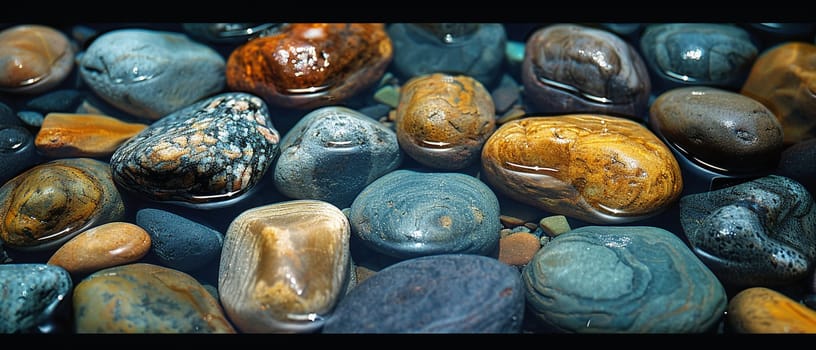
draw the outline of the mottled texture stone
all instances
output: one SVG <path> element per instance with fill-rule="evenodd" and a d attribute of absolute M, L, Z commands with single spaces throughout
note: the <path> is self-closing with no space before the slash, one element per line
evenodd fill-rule
<path fill-rule="evenodd" d="M 454 75 L 464 75 L 469 76 L 487 86 L 491 86 L 497 82 L 502 72 L 507 36 L 504 27 L 501 23 L 393 23 L 388 25 L 387 31 L 394 45 L 394 58 L 393 69 L 406 80 L 418 76 L 441 72 Z"/>
<path fill-rule="evenodd" d="M 283 25 L 275 31 L 248 41 L 231 52 L 226 65 L 226 78 L 228 89 L 235 91 L 244 91 L 258 95 L 271 105 L 289 108 L 309 109 L 341 103 L 374 84 L 380 79 L 393 58 L 392 43 L 382 23 L 292 23 Z"/>
<path fill-rule="evenodd" d="M 640 50 L 647 65 L 653 82 L 652 86 L 659 89 L 659 92 L 686 85 L 703 85 L 732 90 L 737 90 L 742 86 L 759 52 L 750 35 L 747 31 L 735 25 L 714 23 L 659 23 L 647 25 L 640 39 Z"/>
<path fill-rule="evenodd" d="M 9 27 L 0 31 L 0 91 L 15 93 L 36 94 L 44 92 L 54 88 L 67 78 L 73 69 L 76 49 L 65 34 L 50 26 L 30 24 L 22 24 Z"/>
<path fill-rule="evenodd" d="M 187 205 L 225 205 L 239 199 L 256 185 L 264 175 L 278 153 L 279 134 L 272 124 L 266 104 L 259 98 L 250 94 L 233 92 L 216 95 L 183 108 L 153 123 L 147 128 L 121 145 L 111 157 L 110 163 L 114 180 L 122 187 L 151 200 Z"/>
<path fill-rule="evenodd" d="M 806 333 L 811 334 L 816 333 L 816 311 L 787 296 L 772 289 L 761 287 L 751 287 L 741 291 L 729 301 L 727 312 L 727 322 L 731 330 L 737 333 L 766 334 L 797 334 Z"/>
<path fill-rule="evenodd" d="M 652 130 L 662 136 L 688 158 L 709 169 L 725 172 L 747 173 L 767 171 L 776 167 L 783 148 L 783 130 L 775 115 L 760 102 L 741 94 L 717 88 L 701 86 L 675 88 L 660 94 L 651 105 L 649 124 Z"/>
<path fill-rule="evenodd" d="M 801 184 L 786 177 L 771 175 L 718 190 L 683 196 L 680 201 L 680 219 L 683 230 L 693 251 L 724 283 L 740 286 L 771 286 L 791 283 L 805 278 L 812 269 L 816 256 L 816 208 L 813 198 Z"/>
<path fill-rule="evenodd" d="M 747 79 L 739 92 L 759 101 L 769 108 L 778 119 L 783 127 L 785 144 L 790 145 L 808 139 L 816 137 L 816 83 L 816 45 L 802 42 L 786 42 L 763 51 L 755 61 Z"/>
<path fill-rule="evenodd" d="M 446 170 L 453 170 L 465 168 L 478 160 L 483 144 L 496 129 L 495 108 L 491 95 L 480 82 L 468 76 L 435 73 L 427 75 L 415 77 L 404 84 L 401 89 L 399 104 L 396 110 L 396 132 L 400 147 L 411 157 L 422 164 L 434 168 Z"/>
<path fill-rule="evenodd" d="M 115 118 L 102 115 L 57 113 L 49 113 L 45 117 L 34 141 L 37 151 L 48 157 L 60 158 L 75 157 L 106 157 L 111 155 L 120 145 L 146 128 L 148 125 L 140 123 L 127 123 Z"/>
<path fill-rule="evenodd" d="M 192 40 L 182 33 L 160 31 L 145 29 L 117 29 L 105 33 L 95 38 L 79 59 L 79 72 L 82 79 L 98 96 L 119 109 L 139 118 L 157 120 L 181 108 L 221 91 L 225 86 L 225 60 L 220 54 L 210 47 Z"/>
<path fill-rule="evenodd" d="M 560 115 L 545 117 L 531 116 L 503 124 L 486 142 L 481 155 L 483 172 L 481 174 L 486 181 L 513 199 L 556 214 L 600 224 L 632 222 L 656 215 L 675 203 L 682 191 L 683 181 L 679 165 L 668 147 L 647 128 L 629 119 L 600 115 Z"/>
<path fill-rule="evenodd" d="M 92 274 L 81 280 L 73 290 L 73 315 L 76 333 L 236 333 L 217 301 L 201 284 L 188 274 L 168 268 L 145 263 L 135 263 L 104 269 Z"/>
<path fill-rule="evenodd" d="M 34 143 L 34 136 L 25 128 L 20 126 L 4 125 L 0 125 L 0 186 L 15 176 L 30 168 L 39 162 L 39 158 Z"/>
<path fill-rule="evenodd" d="M 280 155 L 276 160 L 274 171 L 274 183 L 279 192 L 294 199 L 313 199 L 326 201 L 340 208 L 346 208 L 365 187 L 379 177 L 395 169 L 401 165 L 403 157 L 395 132 L 373 119 L 357 111 L 345 107 L 331 106 L 319 108 L 302 117 L 283 137 L 280 144 Z"/>
<path fill-rule="evenodd" d="M 496 256 L 501 226 L 498 199 L 488 186 L 474 177 L 459 173 L 422 172 L 405 169 L 400 169 L 384 175 L 367 186 L 352 203 L 349 216 L 353 234 L 367 246 L 380 253 L 401 259 L 440 254 L 461 253 Z"/>
<path fill-rule="evenodd" d="M 221 233 L 209 227 L 179 215 L 164 210 L 149 208 L 144 208 L 137 211 L 135 223 L 147 232 L 151 238 L 151 252 L 163 266 L 169 267 L 180 271 L 189 273 L 197 270 L 220 256 L 223 243 L 223 238 Z"/>
<path fill-rule="evenodd" d="M 353 269 L 349 250 L 350 228 L 348 220 L 341 210 L 326 202 L 314 200 L 294 200 L 270 204 L 247 210 L 234 219 L 227 230 L 221 257 L 218 279 L 218 289 L 224 309 L 238 329 L 246 333 L 301 333 L 317 331 L 331 314 L 337 302 L 345 294 Z"/>
<path fill-rule="evenodd" d="M 708 331 L 722 319 L 727 303 L 725 290 L 714 274 L 689 250 L 685 243 L 672 233 L 661 228 L 646 226 L 583 226 L 554 238 L 540 250 L 522 272 L 522 278 L 525 283 L 527 306 L 538 320 L 556 330 L 579 333 L 698 333 Z"/>
<path fill-rule="evenodd" d="M 135 262 L 147 254 L 151 246 L 150 236 L 145 230 L 138 226 L 127 222 L 110 222 L 86 230 L 78 234 L 64 244 L 48 259 L 47 264 L 60 266 L 70 273 L 78 276 L 92 273 L 107 268 Z"/>
<path fill-rule="evenodd" d="M 323 333 L 520 333 L 524 310 L 523 284 L 516 269 L 506 265 L 493 258 L 467 254 L 442 254 L 406 260 L 387 267 L 366 279 L 341 300 L 323 328 Z"/>
<path fill-rule="evenodd" d="M 28 333 L 34 331 L 37 327 L 49 323 L 56 310 L 70 295 L 73 285 L 71 278 L 67 271 L 60 267 L 37 263 L 24 263 L 22 264 L 0 264 L 0 334 L 19 333 Z"/>
<path fill-rule="evenodd" d="M 124 219 L 124 203 L 111 177 L 108 163 L 88 158 L 65 158 L 55 160 L 33 167 L 4 184 L 0 189 L 0 232 L 0 237 L 8 247 L 24 250 L 46 250 L 58 247 L 79 233 L 94 226 Z"/>
<path fill-rule="evenodd" d="M 555 24 L 535 30 L 526 41 L 525 56 L 522 66 L 521 76 L 527 98 L 537 109 L 531 112 L 545 114 L 590 113 L 616 114 L 639 119 L 645 119 L 651 87 L 651 82 L 645 63 L 633 46 L 614 34 L 605 30 L 571 24 Z"/>

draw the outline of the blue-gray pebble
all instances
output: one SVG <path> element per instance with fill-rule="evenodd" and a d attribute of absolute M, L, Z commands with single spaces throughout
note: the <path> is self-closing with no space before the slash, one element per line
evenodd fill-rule
<path fill-rule="evenodd" d="M 340 301 L 322 329 L 322 333 L 517 333 L 521 331 L 525 303 L 523 283 L 517 270 L 491 257 L 463 254 L 444 254 L 409 259 L 384 268 L 355 287 Z"/>
<path fill-rule="evenodd" d="M 688 248 L 675 234 L 658 227 L 642 226 L 584 226 L 555 237 L 538 251 L 521 273 L 525 285 L 527 305 L 533 315 L 544 324 L 558 331 L 582 333 L 697 333 L 709 331 L 720 321 L 727 306 L 725 290 L 717 278 Z"/>
<path fill-rule="evenodd" d="M 448 253 L 464 253 L 490 256 L 497 254 L 501 227 L 499 202 L 494 192 L 485 184 L 476 178 L 462 173 L 441 173 L 399 169 L 384 175 L 367 186 L 352 203 L 349 215 L 353 234 L 370 248 L 382 254 L 401 259 Z"/>
<path fill-rule="evenodd" d="M 326 201 L 340 208 L 348 207 L 363 188 L 381 176 L 396 169 L 402 162 L 402 155 L 395 132 L 369 117 L 346 107 L 332 106 L 316 109 L 300 119 L 282 139 L 280 145 L 281 152 L 276 162 L 274 173 L 274 182 L 276 187 L 282 194 L 295 199 L 313 199 Z"/>
<path fill-rule="evenodd" d="M 37 111 L 46 114 L 53 112 L 64 113 L 74 113 L 84 99 L 84 95 L 81 91 L 72 89 L 64 89 L 54 91 L 32 98 L 25 103 L 25 108 L 31 110 Z"/>
<path fill-rule="evenodd" d="M 683 196 L 680 201 L 680 222 L 692 249 L 724 283 L 737 286 L 775 286 L 793 283 L 809 276 L 816 261 L 816 210 L 813 198 L 804 186 L 796 181 L 783 176 L 770 175 L 733 186 L 711 191 Z"/>
<path fill-rule="evenodd" d="M 141 29 L 119 29 L 102 34 L 93 41 L 79 59 L 78 63 L 80 76 L 95 93 L 112 105 L 137 117 L 155 120 L 196 101 L 222 91 L 225 86 L 225 60 L 218 52 L 204 44 L 199 43 L 180 33 Z"/>
<path fill-rule="evenodd" d="M 34 143 L 34 137 L 28 130 L 20 126 L 0 125 L 0 186 L 12 178 L 37 164 L 40 159 L 37 153 Z"/>
<path fill-rule="evenodd" d="M 137 211 L 136 216 L 136 224 L 146 230 L 151 238 L 151 251 L 163 266 L 190 273 L 199 269 L 220 256 L 223 243 L 223 237 L 221 233 L 204 225 L 181 216 L 164 210 L 149 208 L 144 208 Z"/>
<path fill-rule="evenodd" d="M 642 55 L 649 68 L 655 90 L 659 92 L 675 87 L 693 85 L 703 85 L 734 89 L 741 88 L 759 52 L 747 31 L 734 25 L 710 23 L 664 23 L 647 25 L 640 40 Z"/>
<path fill-rule="evenodd" d="M 62 267 L 40 263 L 24 263 L 20 264 L 0 264 L 0 333 L 27 333 L 36 331 L 39 326 L 46 326 L 51 320 L 57 308 L 69 298 L 73 285 L 70 274 Z"/>
<path fill-rule="evenodd" d="M 27 110 L 22 110 L 17 112 L 18 118 L 26 125 L 30 127 L 37 128 L 41 127 L 44 120 L 44 116 L 42 112 Z"/>

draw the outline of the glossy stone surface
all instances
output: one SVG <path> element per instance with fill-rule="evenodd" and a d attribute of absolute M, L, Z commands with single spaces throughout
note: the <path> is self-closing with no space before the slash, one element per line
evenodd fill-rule
<path fill-rule="evenodd" d="M 401 150 L 423 165 L 442 170 L 453 170 L 465 168 L 478 160 L 483 144 L 496 129 L 495 108 L 491 95 L 480 82 L 468 76 L 436 73 L 416 77 L 405 83 L 400 90 L 399 104 L 396 109 L 396 132 Z"/>
<path fill-rule="evenodd" d="M 651 81 L 644 61 L 632 45 L 608 31 L 574 24 L 555 24 L 535 30 L 527 40 L 521 74 L 526 96 L 536 109 L 530 112 L 541 114 L 594 113 L 621 115 L 636 119 L 645 119 L 651 87 Z"/>
<path fill-rule="evenodd" d="M 816 205 L 811 195 L 802 185 L 786 177 L 771 175 L 718 190 L 683 196 L 680 201 L 680 219 L 682 227 L 693 251 L 724 283 L 740 286 L 775 286 L 802 280 L 812 269 L 816 255 Z"/>
<path fill-rule="evenodd" d="M 670 150 L 646 127 L 629 119 L 601 115 L 576 114 L 545 117 L 532 116 L 505 123 L 492 134 L 485 144 L 482 153 L 482 175 L 485 181 L 515 200 L 547 211 L 592 223 L 607 224 L 637 221 L 657 214 L 676 202 L 683 188 L 683 181 L 679 165 Z"/>
<path fill-rule="evenodd" d="M 26 263 L 22 264 L 0 264 L 0 334 L 21 333 L 28 333 L 35 332 L 37 327 L 47 325 L 57 309 L 70 295 L 73 285 L 70 275 L 63 268 L 39 263 Z"/>
<path fill-rule="evenodd" d="M 472 77 L 484 85 L 491 86 L 497 82 L 501 74 L 507 40 L 507 35 L 503 25 L 499 23 L 393 23 L 388 25 L 387 31 L 393 43 L 394 49 L 393 67 L 396 72 L 406 80 L 419 76 L 442 72 L 453 75 L 463 75 Z"/>
<path fill-rule="evenodd" d="M 524 310 L 523 286 L 517 270 L 493 258 L 467 254 L 443 254 L 405 260 L 385 268 L 365 280 L 340 301 L 332 317 L 328 319 L 323 329 L 324 333 L 520 333 Z"/>
<path fill-rule="evenodd" d="M 218 279 L 218 289 L 226 314 L 243 333 L 301 333 L 317 331 L 331 313 L 337 302 L 345 293 L 352 271 L 349 246 L 350 229 L 348 220 L 341 210 L 327 202 L 312 200 L 293 200 L 266 205 L 247 210 L 233 220 L 227 231 L 221 257 Z"/>
<path fill-rule="evenodd" d="M 704 23 L 657 23 L 646 26 L 640 40 L 640 50 L 647 65 L 655 88 L 660 88 L 660 92 L 673 88 L 690 85 L 701 85 L 736 90 L 742 86 L 759 52 L 750 35 L 746 30 L 732 24 Z"/>
<path fill-rule="evenodd" d="M 785 144 L 790 145 L 816 136 L 816 72 L 816 45 L 802 42 L 788 42 L 773 47 L 763 52 L 756 60 L 740 92 L 759 101 L 769 108 L 778 119 L 783 127 Z"/>
<path fill-rule="evenodd" d="M 111 177 L 109 166 L 104 162 L 88 158 L 64 158 L 37 165 L 5 183 L 0 190 L 0 237 L 7 247 L 25 250 L 42 250 L 51 249 L 59 246 L 79 233 L 94 226 L 114 221 L 121 221 L 124 217 L 124 203 Z"/>
<path fill-rule="evenodd" d="M 649 123 L 651 129 L 662 136 L 688 158 L 714 171 L 744 173 L 768 171 L 776 167 L 783 148 L 783 130 L 775 115 L 760 102 L 741 94 L 713 87 L 700 86 L 675 88 L 660 94 L 651 105 Z"/>
<path fill-rule="evenodd" d="M 73 290 L 73 315 L 77 333 L 147 333 L 151 334 L 164 333 L 236 333 L 217 301 L 201 284 L 188 274 L 168 268 L 145 263 L 135 263 L 104 269 L 92 274 L 81 280 Z"/>
<path fill-rule="evenodd" d="M 181 108 L 219 92 L 225 87 L 225 60 L 217 51 L 193 40 L 181 33 L 133 28 L 108 31 L 93 40 L 78 61 L 80 75 L 84 82 L 100 97 L 112 105 L 138 118 L 157 120 Z"/>
<path fill-rule="evenodd" d="M 249 41 L 233 50 L 230 54 L 226 65 L 226 79 L 229 90 L 250 92 L 261 97 L 270 105 L 288 108 L 309 109 L 341 103 L 374 84 L 381 78 L 393 57 L 392 43 L 382 23 L 293 23 L 283 25 L 275 31 Z"/>
<path fill-rule="evenodd" d="M 816 162 L 812 161 L 816 158 L 816 138 L 797 143 L 785 149 L 781 154 L 779 163 L 775 173 L 790 178 L 800 183 L 806 187 L 812 195 L 816 195 Z"/>
<path fill-rule="evenodd" d="M 247 93 L 229 92 L 208 98 L 183 108 L 153 123 L 147 128 L 121 145 L 111 157 L 110 164 L 114 180 L 121 186 L 150 200 L 186 205 L 225 205 L 247 193 L 261 180 L 278 152 L 279 133 L 272 124 L 267 106 L 260 98 Z"/>
<path fill-rule="evenodd" d="M 223 238 L 221 233 L 207 226 L 165 210 L 149 208 L 144 208 L 137 211 L 135 220 L 136 224 L 143 228 L 151 238 L 151 252 L 163 266 L 169 267 L 184 272 L 194 272 L 220 256 L 223 243 Z"/>
<path fill-rule="evenodd" d="M 281 151 L 274 168 L 274 184 L 282 194 L 295 199 L 313 199 L 326 201 L 340 208 L 347 208 L 363 188 L 381 176 L 399 167 L 403 159 L 403 154 L 399 146 L 396 133 L 375 120 L 355 110 L 339 106 L 320 107 L 302 117 L 287 133 L 281 140 L 280 147 Z"/>
<path fill-rule="evenodd" d="M 229 22 L 198 22 L 194 23 L 182 23 L 182 27 L 186 33 L 195 39 L 208 43 L 221 44 L 241 44 L 263 33 L 268 30 L 272 30 L 280 24 L 276 23 Z"/>
<path fill-rule="evenodd" d="M 46 25 L 22 24 L 9 27 L 0 31 L 0 91 L 15 93 L 36 94 L 50 90 L 66 79 L 73 69 L 76 49 L 67 36 L 55 28 Z"/>
<path fill-rule="evenodd" d="M 46 156 L 55 158 L 80 157 L 106 157 L 111 155 L 120 145 L 146 128 L 148 125 L 140 123 L 129 123 L 105 115 L 56 113 L 49 113 L 45 117 L 34 141 L 37 151 Z"/>
<path fill-rule="evenodd" d="M 441 254 L 460 253 L 494 256 L 498 253 L 499 232 L 501 227 L 498 199 L 488 186 L 474 177 L 459 173 L 423 172 L 405 169 L 400 169 L 384 175 L 367 186 L 352 203 L 349 215 L 353 234 L 368 247 L 380 253 L 403 260 L 416 257 Z"/>
<path fill-rule="evenodd" d="M 737 333 L 766 334 L 799 334 L 806 333 L 811 334 L 816 333 L 816 311 L 787 296 L 772 289 L 761 287 L 753 287 L 742 290 L 730 300 L 727 311 L 728 315 L 726 319 L 730 329 Z"/>
<path fill-rule="evenodd" d="M 676 235 L 659 227 L 641 226 L 583 226 L 553 238 L 547 245 L 543 246 L 521 273 L 525 284 L 527 305 L 538 320 L 558 331 L 581 333 L 699 333 L 709 331 L 721 318 L 727 303 L 725 290 L 716 277 L 688 248 Z"/>
<path fill-rule="evenodd" d="M 120 221 L 100 225 L 81 232 L 65 243 L 48 259 L 47 264 L 60 266 L 70 273 L 78 276 L 92 273 L 107 268 L 135 262 L 147 254 L 151 246 L 151 238 L 145 230 L 134 224 Z"/>
<path fill-rule="evenodd" d="M 39 159 L 34 142 L 34 136 L 25 128 L 20 126 L 6 125 L 0 125 L 0 186 L 2 184 L 38 163 Z"/>

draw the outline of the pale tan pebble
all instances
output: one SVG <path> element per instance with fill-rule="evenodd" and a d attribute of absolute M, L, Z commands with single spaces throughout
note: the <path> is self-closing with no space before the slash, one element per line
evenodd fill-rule
<path fill-rule="evenodd" d="M 569 223 L 565 215 L 555 215 L 547 217 L 541 219 L 539 223 L 540 227 L 544 230 L 544 232 L 551 236 L 557 236 L 571 230 Z"/>
<path fill-rule="evenodd" d="M 50 258 L 47 263 L 53 265 L 61 266 L 72 274 L 87 274 L 106 268 L 125 264 L 137 261 L 146 255 L 151 247 L 151 240 L 149 234 L 139 226 L 125 222 L 112 222 L 91 228 L 80 233 L 61 246 Z"/>

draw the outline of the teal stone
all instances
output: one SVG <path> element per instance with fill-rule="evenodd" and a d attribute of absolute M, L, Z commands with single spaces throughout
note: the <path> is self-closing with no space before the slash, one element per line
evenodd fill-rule
<path fill-rule="evenodd" d="M 69 274 L 66 270 L 58 266 L 39 263 L 25 263 L 21 264 L 0 264 L 0 334 L 37 332 L 38 327 L 47 327 L 52 317 L 59 306 L 64 304 L 73 287 L 73 283 Z"/>

